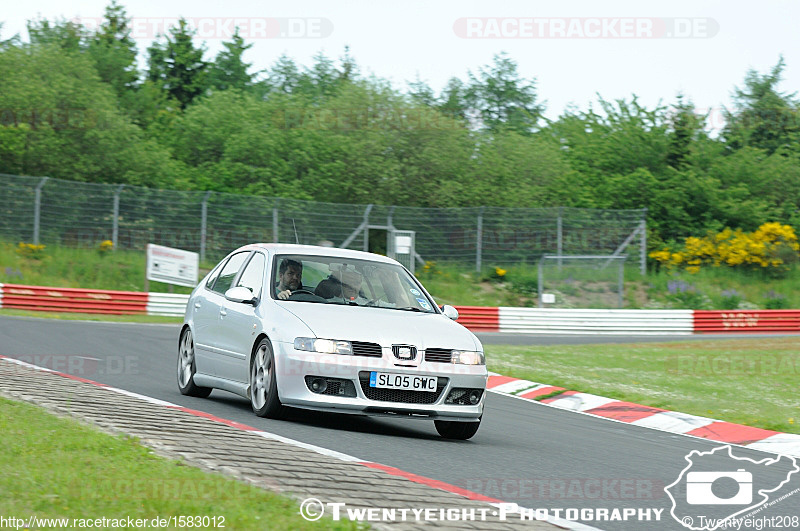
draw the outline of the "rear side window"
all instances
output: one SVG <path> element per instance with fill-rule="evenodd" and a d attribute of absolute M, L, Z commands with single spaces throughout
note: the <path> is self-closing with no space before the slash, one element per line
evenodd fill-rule
<path fill-rule="evenodd" d="M 221 270 L 218 277 L 213 285 L 212 290 L 219 293 L 224 294 L 227 290 L 231 288 L 234 280 L 246 259 L 249 255 L 251 251 L 245 251 L 232 256 Z"/>

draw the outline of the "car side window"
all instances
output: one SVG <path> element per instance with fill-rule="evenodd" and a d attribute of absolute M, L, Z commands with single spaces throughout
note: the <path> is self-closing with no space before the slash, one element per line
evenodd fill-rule
<path fill-rule="evenodd" d="M 246 267 L 237 283 L 237 287 L 241 286 L 249 288 L 253 293 L 255 297 L 259 297 L 261 292 L 263 281 L 265 265 L 265 258 L 262 253 L 256 252 Z"/>
<path fill-rule="evenodd" d="M 214 291 L 223 294 L 232 287 L 232 284 L 238 272 L 249 255 L 251 251 L 245 251 L 232 256 L 221 270 L 219 276 L 211 289 Z"/>

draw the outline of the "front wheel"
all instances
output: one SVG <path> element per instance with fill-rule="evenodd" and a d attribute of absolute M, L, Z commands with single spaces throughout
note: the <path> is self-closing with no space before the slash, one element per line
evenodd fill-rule
<path fill-rule="evenodd" d="M 434 422 L 437 432 L 443 437 L 448 439 L 463 440 L 467 440 L 474 436 L 480 427 L 481 421 L 473 422 L 463 422 L 439 420 L 435 420 Z"/>
<path fill-rule="evenodd" d="M 212 392 L 212 388 L 196 386 L 194 382 L 194 376 L 196 372 L 195 355 L 195 349 L 191 329 L 187 327 L 182 334 L 179 344 L 177 370 L 177 379 L 180 392 L 184 395 L 196 397 L 205 398 Z"/>
<path fill-rule="evenodd" d="M 252 409 L 257 416 L 278 419 L 285 417 L 285 407 L 281 404 L 278 396 L 275 363 L 273 350 L 270 341 L 265 338 L 258 344 L 251 363 L 250 376 L 250 396 Z"/>

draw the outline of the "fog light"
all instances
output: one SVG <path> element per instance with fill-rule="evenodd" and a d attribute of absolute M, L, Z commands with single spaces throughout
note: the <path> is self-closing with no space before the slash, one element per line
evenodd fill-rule
<path fill-rule="evenodd" d="M 480 400 L 482 392 L 478 390 L 474 390 L 470 393 L 469 398 L 469 400 L 472 405 L 476 405 Z"/>
<path fill-rule="evenodd" d="M 311 390 L 316 393 L 323 393 L 327 388 L 327 381 L 321 378 L 317 378 L 311 381 Z"/>

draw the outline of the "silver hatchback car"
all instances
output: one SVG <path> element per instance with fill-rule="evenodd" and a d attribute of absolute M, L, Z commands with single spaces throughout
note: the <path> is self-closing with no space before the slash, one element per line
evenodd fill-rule
<path fill-rule="evenodd" d="M 335 248 L 280 244 L 252 244 L 233 251 L 206 276 L 191 294 L 180 334 L 177 370 L 179 390 L 186 395 L 206 397 L 216 388 L 248 398 L 256 415 L 281 419 L 287 406 L 341 413 L 431 419 L 442 437 L 467 440 L 477 432 L 482 416 L 488 375 L 481 341 L 455 321 L 459 313 L 451 306 L 437 307 L 430 295 L 410 272 L 393 259 L 369 253 Z"/>

